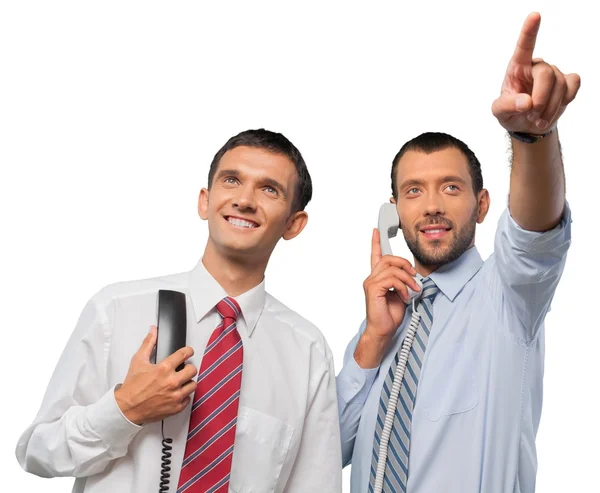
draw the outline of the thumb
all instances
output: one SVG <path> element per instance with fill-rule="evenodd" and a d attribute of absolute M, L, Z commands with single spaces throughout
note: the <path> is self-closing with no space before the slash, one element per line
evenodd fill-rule
<path fill-rule="evenodd" d="M 522 93 L 518 94 L 506 94 L 502 95 L 493 102 L 492 111 L 496 118 L 501 119 L 514 115 L 528 112 L 533 107 L 532 99 L 530 95 Z"/>
<path fill-rule="evenodd" d="M 152 325 L 149 332 L 144 339 L 140 348 L 139 353 L 144 359 L 144 361 L 149 361 L 153 350 L 156 344 L 157 340 L 157 330 L 156 326 Z"/>

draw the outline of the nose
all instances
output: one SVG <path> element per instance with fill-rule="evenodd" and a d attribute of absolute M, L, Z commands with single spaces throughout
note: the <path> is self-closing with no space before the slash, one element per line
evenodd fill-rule
<path fill-rule="evenodd" d="M 433 215 L 431 216 L 439 215 L 443 215 L 445 212 L 445 208 L 443 199 L 440 193 L 433 192 L 428 194 L 427 195 L 427 200 L 426 204 L 425 215 Z"/>
<path fill-rule="evenodd" d="M 254 192 L 253 187 L 249 186 L 242 186 L 238 188 L 238 193 L 233 199 L 233 206 L 242 210 L 256 210 L 256 204 Z"/>

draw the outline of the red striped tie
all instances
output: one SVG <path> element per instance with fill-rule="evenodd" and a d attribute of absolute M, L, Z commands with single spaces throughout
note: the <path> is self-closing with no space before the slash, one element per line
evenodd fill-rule
<path fill-rule="evenodd" d="M 236 326 L 236 321 L 241 311 L 239 306 L 233 298 L 227 296 L 217 304 L 217 310 L 223 320 L 213 332 L 206 347 L 198 376 L 198 385 L 194 397 L 189 425 L 189 429 L 179 481 L 177 493 L 224 493 L 228 492 L 242 375 L 243 351 L 241 339 Z"/>

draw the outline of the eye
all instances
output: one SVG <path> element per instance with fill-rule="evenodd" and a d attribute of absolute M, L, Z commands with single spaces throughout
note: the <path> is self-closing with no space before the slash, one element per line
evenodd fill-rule
<path fill-rule="evenodd" d="M 238 179 L 232 176 L 228 176 L 224 178 L 223 182 L 225 183 L 234 184 L 238 183 Z"/>
<path fill-rule="evenodd" d="M 420 190 L 418 188 L 414 187 L 412 188 L 411 188 L 406 192 L 409 194 L 414 194 L 419 192 Z"/>
<path fill-rule="evenodd" d="M 275 188 L 270 186 L 267 186 L 263 189 L 266 191 L 271 194 L 276 195 L 277 195 L 278 192 L 277 191 Z"/>
<path fill-rule="evenodd" d="M 457 188 L 459 187 L 453 184 L 451 184 L 446 187 L 446 188 L 450 190 L 451 191 L 458 191 L 461 189 Z"/>

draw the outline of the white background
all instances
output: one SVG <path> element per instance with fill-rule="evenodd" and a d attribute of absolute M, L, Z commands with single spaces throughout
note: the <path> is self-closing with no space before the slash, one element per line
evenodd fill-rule
<path fill-rule="evenodd" d="M 592 491 L 597 481 L 600 433 L 596 395 L 600 370 L 597 310 L 597 238 L 599 75 L 597 57 L 600 44 L 596 20 L 583 0 L 552 2 L 512 0 L 503 2 L 414 2 L 294 5 L 248 3 L 150 2 L 4 2 L 0 8 L 0 32 L 1 294 L 3 398 L 0 412 L 4 429 L 0 459 L 3 481 L 21 484 L 10 491 L 70 492 L 72 479 L 45 480 L 23 473 L 13 454 L 18 437 L 35 416 L 51 372 L 86 301 L 104 285 L 117 281 L 150 277 L 192 269 L 203 251 L 208 229 L 196 214 L 197 193 L 206 183 L 209 164 L 215 152 L 230 136 L 249 128 L 263 127 L 285 133 L 302 151 L 313 179 L 314 198 L 307 208 L 311 221 L 299 238 L 278 244 L 267 271 L 267 290 L 320 327 L 334 352 L 337 372 L 341 368 L 343 352 L 364 316 L 363 280 L 369 273 L 370 235 L 380 203 L 388 200 L 390 162 L 402 143 L 426 130 L 446 131 L 466 141 L 482 161 L 485 188 L 489 188 L 493 203 L 487 219 L 477 230 L 477 245 L 484 259 L 491 253 L 497 220 L 505 205 L 508 189 L 508 140 L 490 111 L 524 19 L 533 9 L 543 13 L 536 55 L 582 77 L 582 90 L 560 121 L 569 200 L 573 211 L 573 241 L 564 275 L 548 318 L 544 408 L 537 441 L 539 458 L 538 491 Z M 407 255 L 407 248 L 398 239 L 395 253 Z M 349 490 L 349 468 L 344 470 L 345 491 Z"/>

